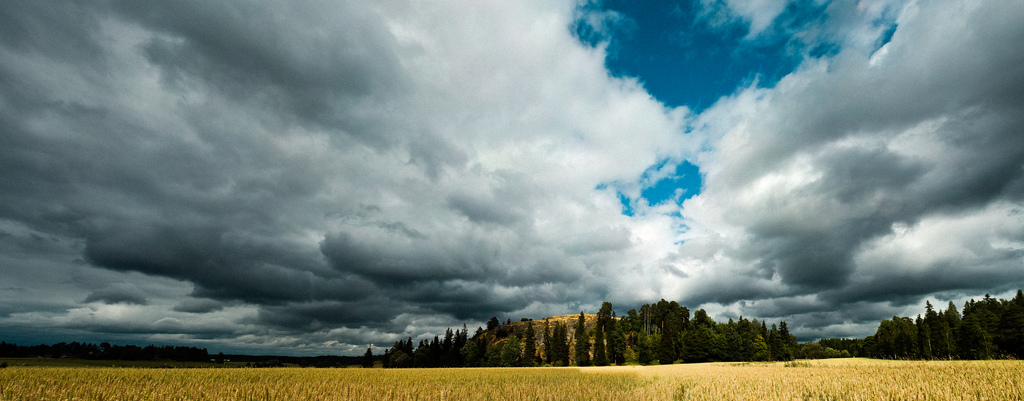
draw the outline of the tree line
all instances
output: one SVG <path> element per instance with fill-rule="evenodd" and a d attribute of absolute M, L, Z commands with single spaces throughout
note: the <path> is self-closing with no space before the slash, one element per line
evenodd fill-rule
<path fill-rule="evenodd" d="M 951 300 L 945 310 L 936 310 L 930 302 L 926 300 L 925 313 L 914 318 L 895 316 L 891 319 L 881 321 L 875 334 L 862 339 L 824 339 L 819 341 L 816 350 L 845 352 L 851 355 L 884 359 L 963 359 L 1024 358 L 1024 293 L 1020 289 L 1011 300 L 996 299 L 987 294 L 979 301 L 972 299 L 965 302 L 961 314 Z"/>
<path fill-rule="evenodd" d="M 510 319 L 503 323 L 493 316 L 485 329 L 480 326 L 470 338 L 467 327 L 459 330 L 448 329 L 443 339 L 436 336 L 431 340 L 422 340 L 416 345 L 411 338 L 398 341 L 384 353 L 383 362 L 386 368 L 426 367 L 529 366 L 594 366 L 685 362 L 730 361 L 781 361 L 793 359 L 799 346 L 784 321 L 777 324 L 740 317 L 739 321 L 715 322 L 703 309 L 695 311 L 691 319 L 690 310 L 676 302 L 663 300 L 631 310 L 619 318 L 610 302 L 604 302 L 598 313 L 589 315 L 582 312 L 577 316 L 557 316 L 538 321 L 526 319 L 513 323 Z"/>
<path fill-rule="evenodd" d="M 800 344 L 790 332 L 786 322 L 772 323 L 742 317 L 718 323 L 702 309 L 693 312 L 674 301 L 662 300 L 630 310 L 622 317 L 617 316 L 610 302 L 604 302 L 597 314 L 553 317 L 538 321 L 526 319 L 513 323 L 510 319 L 503 322 L 492 316 L 485 329 L 480 326 L 470 338 L 467 329 L 448 331 L 443 339 L 424 340 L 416 345 L 411 339 L 398 341 L 383 356 L 384 367 L 448 367 L 577 366 L 724 361 L 787 361 L 795 359 L 866 357 L 885 359 L 961 359 L 1024 358 L 1024 293 L 1020 289 L 1012 300 L 995 299 L 987 295 L 980 301 L 968 300 L 960 312 L 951 301 L 945 310 L 937 310 L 927 300 L 925 313 L 914 318 L 896 316 L 881 322 L 875 334 L 864 338 L 831 338 Z"/>
<path fill-rule="evenodd" d="M 132 345 L 115 345 L 105 342 L 98 345 L 93 343 L 65 342 L 49 345 L 20 346 L 12 343 L 0 342 L 0 357 L 13 358 L 32 358 L 36 357 L 53 358 L 73 358 L 99 360 L 167 360 L 181 362 L 195 362 L 210 361 L 210 356 L 206 348 L 201 348 L 178 346 L 159 346 L 151 345 L 144 347 Z"/>

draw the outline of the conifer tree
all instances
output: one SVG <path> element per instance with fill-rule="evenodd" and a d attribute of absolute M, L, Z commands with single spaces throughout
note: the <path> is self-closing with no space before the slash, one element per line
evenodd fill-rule
<path fill-rule="evenodd" d="M 609 333 L 606 339 L 607 343 L 607 350 L 609 362 L 617 365 L 621 365 L 625 363 L 626 341 L 624 332 L 627 328 L 627 324 L 613 320 L 609 323 L 608 327 L 610 327 Z"/>
<path fill-rule="evenodd" d="M 678 357 L 676 346 L 676 337 L 679 336 L 679 327 L 681 324 L 679 321 L 679 315 L 675 313 L 667 313 L 663 325 L 664 328 L 662 332 L 658 346 L 657 358 L 661 364 L 672 364 Z"/>
<path fill-rule="evenodd" d="M 555 322 L 550 338 L 550 342 L 547 346 L 549 347 L 547 351 L 548 361 L 552 366 L 568 366 L 569 362 L 569 355 L 567 341 L 567 329 L 564 323 L 560 322 Z"/>
<path fill-rule="evenodd" d="M 575 332 L 575 361 L 577 366 L 590 366 L 590 340 L 585 327 L 585 316 L 582 310 L 578 319 Z"/>
<path fill-rule="evenodd" d="M 797 342 L 796 337 L 789 332 L 788 327 L 786 321 L 780 321 L 779 332 L 785 346 L 785 349 L 783 353 L 785 360 L 790 360 L 794 359 L 794 353 L 798 345 Z"/>
<path fill-rule="evenodd" d="M 368 347 L 365 354 L 364 354 L 362 362 L 362 367 L 365 368 L 372 368 L 374 363 L 372 350 L 371 347 Z"/>
<path fill-rule="evenodd" d="M 651 363 L 655 360 L 655 354 L 653 351 L 653 347 L 651 344 L 651 336 L 647 336 L 646 330 L 642 330 L 638 332 L 637 345 L 637 362 L 643 365 L 647 365 Z"/>
<path fill-rule="evenodd" d="M 609 363 L 606 350 L 604 330 L 599 324 L 595 329 L 594 352 L 594 360 L 593 362 L 595 366 L 607 366 Z"/>
<path fill-rule="evenodd" d="M 1001 352 L 1018 359 L 1024 357 L 1024 309 L 1015 300 L 1007 302 L 1003 309 L 999 324 L 1000 336 L 1000 340 L 999 347 Z M 1019 291 L 1017 297 L 1021 296 Z"/>
<path fill-rule="evenodd" d="M 527 325 L 526 332 L 524 338 L 522 362 L 523 366 L 531 367 L 536 365 L 536 350 L 534 330 L 532 321 L 529 321 Z"/>

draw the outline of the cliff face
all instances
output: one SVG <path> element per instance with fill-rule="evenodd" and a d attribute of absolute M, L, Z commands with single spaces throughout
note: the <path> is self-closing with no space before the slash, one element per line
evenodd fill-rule
<path fill-rule="evenodd" d="M 535 346 L 542 358 L 546 356 L 546 348 L 544 342 L 545 322 L 552 331 L 557 322 L 565 325 L 567 330 L 568 346 L 570 350 L 575 346 L 577 322 L 580 314 L 570 314 L 549 317 L 537 320 L 532 320 L 535 340 Z M 527 327 L 531 321 L 519 321 L 501 325 L 495 330 L 484 332 L 483 335 L 488 344 L 504 344 L 513 333 L 521 341 L 525 340 Z M 584 314 L 586 331 L 585 335 L 592 336 L 597 320 L 598 314 Z M 574 357 L 570 351 L 570 358 Z"/>

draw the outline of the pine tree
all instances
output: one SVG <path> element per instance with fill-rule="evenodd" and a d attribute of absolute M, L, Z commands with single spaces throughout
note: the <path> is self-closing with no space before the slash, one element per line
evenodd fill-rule
<path fill-rule="evenodd" d="M 653 351 L 653 347 L 651 343 L 651 336 L 646 335 L 646 330 L 642 330 L 638 332 L 637 347 L 637 355 L 638 363 L 645 365 L 652 363 L 655 359 L 655 354 Z"/>
<path fill-rule="evenodd" d="M 550 340 L 550 344 L 548 344 L 548 362 L 553 366 L 569 366 L 569 357 L 567 335 L 567 329 L 565 324 L 561 322 L 556 322 L 552 330 Z"/>
<path fill-rule="evenodd" d="M 931 331 L 928 325 L 920 315 L 918 315 L 915 321 L 915 325 L 917 330 L 918 357 L 924 359 L 930 359 L 933 357 L 931 343 Z"/>
<path fill-rule="evenodd" d="M 627 328 L 627 323 L 611 320 L 609 327 L 611 327 L 610 332 L 606 340 L 610 363 L 621 365 L 625 363 L 626 341 L 624 332 Z"/>
<path fill-rule="evenodd" d="M 771 360 L 776 361 L 780 361 L 789 360 L 786 354 L 787 347 L 776 325 L 773 323 L 769 332 L 768 346 L 769 345 Z"/>
<path fill-rule="evenodd" d="M 783 353 L 785 360 L 790 360 L 794 359 L 794 353 L 798 345 L 796 337 L 789 333 L 787 322 L 781 320 L 779 328 L 779 333 L 782 339 L 785 346 L 785 349 Z"/>
<path fill-rule="evenodd" d="M 577 366 L 590 366 L 590 341 L 589 336 L 586 331 L 585 320 L 585 316 L 582 310 L 578 319 L 575 332 L 575 361 Z"/>
<path fill-rule="evenodd" d="M 1024 357 L 1024 309 L 1017 302 L 1016 304 L 1016 297 L 1014 301 L 1007 302 L 1003 309 L 999 324 L 1000 336 L 1000 340 L 999 347 L 1001 352 L 1018 359 Z M 1018 297 L 1020 296 L 1020 292 L 1018 292 Z"/>
<path fill-rule="evenodd" d="M 594 366 L 607 366 L 609 362 L 606 351 L 604 330 L 599 324 L 595 329 L 594 352 Z"/>
<path fill-rule="evenodd" d="M 958 339 L 957 343 L 959 351 L 959 356 L 964 359 L 988 359 L 992 357 L 993 346 L 991 338 L 988 334 L 982 327 L 976 313 L 965 313 L 965 315 L 958 332 Z M 965 308 L 968 312 L 972 312 L 966 306 Z"/>
<path fill-rule="evenodd" d="M 362 367 L 365 368 L 372 368 L 374 363 L 372 350 L 371 347 L 368 347 L 363 357 L 362 362 Z"/>
<path fill-rule="evenodd" d="M 526 331 L 524 339 L 522 362 L 523 366 L 531 367 L 536 365 L 536 348 L 534 330 L 532 321 L 529 321 L 527 325 Z"/>
<path fill-rule="evenodd" d="M 676 349 L 676 337 L 679 336 L 679 325 L 680 327 L 679 316 L 675 313 L 667 313 L 663 325 L 663 329 L 658 346 L 657 357 L 660 364 L 671 364 L 679 357 Z"/>

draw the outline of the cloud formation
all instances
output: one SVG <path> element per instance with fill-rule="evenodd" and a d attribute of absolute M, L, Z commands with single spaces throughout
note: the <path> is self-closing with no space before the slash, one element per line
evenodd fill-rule
<path fill-rule="evenodd" d="M 0 259 L 8 285 L 0 290 L 0 329 L 23 327 L 97 336 L 114 333 L 157 341 L 290 353 L 360 353 L 366 344 L 443 333 L 444 327 L 480 324 L 491 316 L 519 318 L 594 310 L 606 299 L 623 310 L 665 297 L 727 317 L 738 314 L 786 321 L 801 338 L 870 334 L 879 319 L 916 308 L 924 297 L 952 299 L 1022 286 L 1024 154 L 1022 107 L 1024 14 L 1012 1 L 927 3 L 883 2 L 871 7 L 841 1 L 815 6 L 824 13 L 807 24 L 788 23 L 785 3 L 763 2 L 765 13 L 730 2 L 704 5 L 724 23 L 749 24 L 752 41 L 767 35 L 790 35 L 805 59 L 799 68 L 771 87 L 746 85 L 699 114 L 659 103 L 636 78 L 611 76 L 605 67 L 607 42 L 573 36 L 580 17 L 576 2 L 425 4 L 401 2 L 176 2 L 95 0 L 74 3 L 14 1 L 0 5 L 0 198 Z M 686 160 L 700 168 L 701 191 L 680 204 L 635 202 L 631 216 L 624 215 L 620 197 L 639 199 L 659 168 L 668 172 Z M 602 37 L 616 34 L 607 19 L 588 21 Z"/>
<path fill-rule="evenodd" d="M 837 309 L 857 301 L 917 306 L 923 297 L 936 294 L 1004 293 L 1021 285 L 1020 212 L 1024 182 L 1024 120 L 1017 111 L 1024 107 L 1024 94 L 1015 89 L 1024 85 L 1023 53 L 1012 49 L 1012 42 L 1024 37 L 1019 26 L 1024 14 L 1009 2 L 941 4 L 922 2 L 908 4 L 900 10 L 891 40 L 879 49 L 850 46 L 831 57 L 809 60 L 771 89 L 749 87 L 723 100 L 695 120 L 694 129 L 708 135 L 710 150 L 702 154 L 699 163 L 706 176 L 703 194 L 684 203 L 682 214 L 697 231 L 678 251 L 678 262 L 693 280 L 685 292 L 692 301 L 724 304 L 758 298 L 777 299 L 810 296 L 822 305 L 808 310 Z M 871 12 L 848 5 L 848 13 Z M 799 315 L 799 309 L 780 306 L 782 310 Z M 828 10 L 839 11 L 840 3 L 833 3 Z M 748 281 L 738 291 L 736 281 Z"/>
<path fill-rule="evenodd" d="M 598 304 L 609 292 L 620 262 L 639 256 L 629 218 L 622 216 L 614 190 L 594 191 L 601 182 L 634 180 L 656 160 L 679 156 L 686 111 L 666 109 L 633 80 L 608 76 L 602 49 L 582 45 L 569 29 L 575 14 L 573 3 L 486 5 L 379 3 L 182 3 L 95 1 L 74 6 L 17 2 L 5 5 L 2 75 L 3 165 L 1 219 L 25 232 L 4 239 L 25 256 L 8 264 L 22 272 L 25 260 L 48 260 L 51 272 L 78 271 L 86 282 L 68 284 L 92 308 L 140 305 L 132 330 L 159 332 L 169 321 L 238 313 L 230 326 L 236 336 L 308 336 L 340 328 L 376 330 L 383 335 L 421 335 L 437 328 L 525 310 L 552 314 Z M 88 279 L 122 275 L 171 279 L 176 289 L 163 298 Z M 21 238 L 32 233 L 60 237 L 62 253 L 27 248 Z M 60 312 L 48 312 L 49 324 L 61 321 Z M 78 302 L 67 302 L 65 310 L 79 310 Z M 36 288 L 46 282 L 25 277 Z M 13 321 L 31 321 L 29 313 Z"/>

